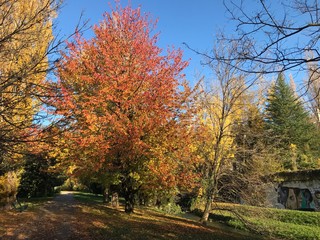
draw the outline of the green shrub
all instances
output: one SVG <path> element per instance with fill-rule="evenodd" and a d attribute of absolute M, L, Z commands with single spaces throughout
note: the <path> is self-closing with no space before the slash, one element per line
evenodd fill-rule
<path fill-rule="evenodd" d="M 170 202 L 162 206 L 160 206 L 160 211 L 161 211 L 168 214 L 178 214 L 182 213 L 181 207 L 173 202 Z"/>

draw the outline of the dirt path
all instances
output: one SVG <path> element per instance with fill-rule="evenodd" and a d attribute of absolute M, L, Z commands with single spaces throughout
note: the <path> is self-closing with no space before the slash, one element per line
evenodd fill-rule
<path fill-rule="evenodd" d="M 68 192 L 62 192 L 61 195 L 57 196 L 54 200 L 50 201 L 33 211 L 28 211 L 20 213 L 12 213 L 12 220 L 15 218 L 16 224 L 12 226 L 12 222 L 4 222 L 6 232 L 0 239 L 9 239 L 7 240 L 16 239 L 46 239 L 50 240 L 71 239 L 88 239 L 83 228 L 84 227 L 83 223 L 88 224 L 82 217 L 83 214 L 80 207 L 73 197 L 72 193 Z"/>
<path fill-rule="evenodd" d="M 67 192 L 63 192 L 58 196 L 54 200 L 52 204 L 46 206 L 42 209 L 43 213 L 37 221 L 41 223 L 43 220 L 47 221 L 52 222 L 53 228 L 53 234 L 51 237 L 54 239 L 72 239 L 72 235 L 74 231 L 73 224 L 77 222 L 76 216 L 77 208 L 76 204 L 73 197 L 72 193 Z M 45 218 L 42 216 L 46 216 Z"/>

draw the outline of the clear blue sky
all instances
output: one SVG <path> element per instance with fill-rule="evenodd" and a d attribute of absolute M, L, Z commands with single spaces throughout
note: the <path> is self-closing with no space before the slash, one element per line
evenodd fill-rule
<path fill-rule="evenodd" d="M 134 7 L 141 6 L 142 12 L 148 12 L 153 19 L 159 19 L 156 31 L 160 33 L 160 38 L 158 43 L 159 47 L 164 48 L 174 45 L 184 50 L 184 59 L 191 59 L 189 67 L 185 72 L 188 79 L 192 82 L 196 81 L 195 75 L 198 71 L 203 74 L 207 72 L 200 63 L 202 58 L 184 47 L 183 42 L 188 43 L 191 47 L 200 51 L 209 51 L 212 46 L 214 36 L 218 29 L 224 28 L 228 25 L 228 21 L 222 0 L 132 0 L 130 4 Z M 83 11 L 83 19 L 89 20 L 89 25 L 97 24 L 102 18 L 103 13 L 110 10 L 109 2 L 114 5 L 112 0 L 65 0 L 64 5 L 59 14 L 57 21 L 57 26 L 60 31 L 60 35 L 69 35 L 75 28 Z M 121 0 L 121 5 L 126 6 L 129 2 L 126 0 Z M 91 37 L 93 33 L 89 31 L 84 36 Z"/>

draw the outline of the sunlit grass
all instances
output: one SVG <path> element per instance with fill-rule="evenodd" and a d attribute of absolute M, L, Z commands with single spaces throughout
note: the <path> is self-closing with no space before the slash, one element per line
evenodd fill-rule
<path fill-rule="evenodd" d="M 293 210 L 280 209 L 257 207 L 236 204 L 218 203 L 214 207 L 217 209 L 212 211 L 210 216 L 214 221 L 218 221 L 238 229 L 245 229 L 249 226 L 253 229 L 264 233 L 270 236 L 279 237 L 282 239 L 320 239 L 320 212 L 309 212 Z M 238 216 L 239 216 L 245 221 L 241 221 Z"/>
<path fill-rule="evenodd" d="M 103 201 L 103 196 L 100 194 L 96 194 L 81 192 L 73 192 L 73 195 L 76 200 L 84 202 L 93 203 L 102 203 Z"/>

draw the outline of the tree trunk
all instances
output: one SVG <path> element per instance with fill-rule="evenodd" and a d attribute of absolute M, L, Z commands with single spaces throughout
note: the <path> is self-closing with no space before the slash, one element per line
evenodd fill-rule
<path fill-rule="evenodd" d="M 133 186 L 134 186 L 134 180 L 131 176 L 127 176 L 122 184 L 123 192 L 125 200 L 125 212 L 129 214 L 134 212 L 135 196 L 136 191 Z"/>
<path fill-rule="evenodd" d="M 201 219 L 200 222 L 204 224 L 207 222 L 212 208 L 212 197 L 210 197 L 212 196 L 208 197 L 206 203 L 204 211 Z"/>
<path fill-rule="evenodd" d="M 129 192 L 125 193 L 125 212 L 130 214 L 134 212 L 134 206 L 135 202 L 134 193 L 133 191 L 127 191 Z"/>
<path fill-rule="evenodd" d="M 112 193 L 111 201 L 112 207 L 118 208 L 119 206 L 119 196 L 117 192 L 113 192 L 115 193 Z"/>
<path fill-rule="evenodd" d="M 122 189 L 125 200 L 125 212 L 130 214 L 134 212 L 135 198 L 135 197 L 142 185 L 135 187 L 137 185 L 136 180 L 129 175 L 129 176 L 126 177 L 122 183 Z"/>
<path fill-rule="evenodd" d="M 10 197 L 6 197 L 4 202 L 5 202 L 2 206 L 2 208 L 0 205 L 0 209 L 5 210 L 11 210 L 13 207 L 13 205 L 16 201 L 16 197 L 14 196 L 8 196 Z"/>
<path fill-rule="evenodd" d="M 109 203 L 109 188 L 107 187 L 105 187 L 103 191 L 103 203 Z"/>
<path fill-rule="evenodd" d="M 214 174 L 213 168 L 212 171 L 209 172 L 210 177 L 211 175 L 210 181 L 206 190 L 206 203 L 204 211 L 202 217 L 200 221 L 202 224 L 206 224 L 209 218 L 210 213 L 212 209 L 212 203 L 214 198 L 215 198 L 217 191 L 217 179 L 215 178 L 216 174 Z"/>

